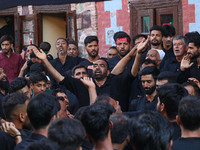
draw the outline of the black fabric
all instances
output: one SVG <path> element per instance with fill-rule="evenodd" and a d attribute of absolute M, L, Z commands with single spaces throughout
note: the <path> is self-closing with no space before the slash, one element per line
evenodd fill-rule
<path fill-rule="evenodd" d="M 91 0 L 13 0 L 15 1 L 11 0 L 1 0 L 0 3 L 0 9 L 4 9 L 18 6 L 22 6 L 35 5 L 55 5 L 64 4 L 77 3 L 90 2 Z M 94 1 L 106 1 L 104 0 L 92 0 Z"/>
<path fill-rule="evenodd" d="M 73 93 L 68 90 L 67 89 L 66 93 L 69 100 L 69 110 L 71 114 L 75 114 L 79 107 L 79 103 L 77 98 Z"/>
<path fill-rule="evenodd" d="M 0 91 L 0 118 L 2 118 L 6 120 L 4 113 L 3 113 L 2 100 L 4 96 Z"/>
<path fill-rule="evenodd" d="M 192 138 L 180 138 L 177 140 L 173 142 L 172 150 L 199 150 L 200 148 L 200 138 L 198 137 L 194 138 L 196 137 Z"/>
<path fill-rule="evenodd" d="M 18 129 L 21 134 L 22 140 L 24 140 L 28 138 L 32 133 L 32 131 L 31 130 L 23 129 Z"/>
<path fill-rule="evenodd" d="M 46 137 L 40 134 L 34 133 L 32 133 L 29 137 L 24 140 L 22 140 L 22 142 L 17 145 L 14 150 L 23 150 L 30 144 L 36 141 L 38 141 L 46 138 Z"/>
<path fill-rule="evenodd" d="M 89 77 L 92 77 L 93 71 L 92 69 L 93 65 L 92 67 L 93 63 L 86 59 L 87 60 L 85 60 L 81 62 L 80 61 L 80 65 L 81 65 L 85 66 L 88 70 L 88 73 Z"/>
<path fill-rule="evenodd" d="M 156 111 L 156 107 L 158 100 L 157 98 L 159 97 L 156 95 L 153 100 L 152 102 L 148 101 L 146 98 L 146 96 L 144 96 L 140 98 L 132 100 L 129 107 L 129 111 L 140 111 L 147 110 L 145 111 L 149 110 Z"/>
<path fill-rule="evenodd" d="M 174 141 L 181 137 L 181 130 L 179 125 L 175 122 L 170 122 L 172 129 L 173 127 L 173 132 L 172 137 L 173 141 Z"/>
<path fill-rule="evenodd" d="M 175 58 L 175 56 L 173 52 L 173 46 L 171 49 L 167 50 L 166 50 L 163 48 L 164 53 L 165 51 L 165 55 L 161 62 L 159 66 L 159 69 L 162 69 L 163 68 L 166 61 L 170 58 Z"/>
<path fill-rule="evenodd" d="M 16 145 L 14 138 L 9 135 L 9 134 L 4 132 L 0 130 L 0 150 L 13 150 Z"/>
<path fill-rule="evenodd" d="M 55 58 L 55 59 L 51 61 L 52 66 L 62 75 L 65 76 L 66 72 L 70 70 L 75 66 L 79 64 L 79 59 L 69 56 L 67 56 L 64 64 L 62 64 L 59 58 Z M 61 88 L 63 89 L 63 87 L 59 86 L 59 85 L 55 80 L 50 74 L 49 72 L 48 75 L 50 78 L 52 85 L 52 89 Z"/>

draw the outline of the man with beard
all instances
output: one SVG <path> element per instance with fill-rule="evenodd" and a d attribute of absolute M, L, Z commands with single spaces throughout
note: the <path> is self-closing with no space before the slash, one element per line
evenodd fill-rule
<path fill-rule="evenodd" d="M 29 102 L 29 98 L 23 94 L 21 93 L 16 92 L 8 95 L 4 97 L 3 102 L 3 108 L 6 118 L 7 121 L 10 122 L 14 123 L 15 127 L 20 131 L 22 139 L 26 138 L 30 135 L 31 131 L 30 130 L 31 128 L 30 121 L 27 115 L 27 107 Z"/>
<path fill-rule="evenodd" d="M 23 64 L 23 61 L 21 55 L 16 53 L 12 52 L 13 44 L 13 40 L 12 36 L 8 35 L 5 35 L 0 38 L 0 42 L 2 50 L 2 53 L 0 53 L 0 63 L 6 74 L 9 82 L 10 84 L 11 82 L 14 78 L 18 77 L 20 71 Z"/>
<path fill-rule="evenodd" d="M 129 35 L 125 32 L 121 31 L 117 32 L 116 32 L 113 37 L 115 41 L 117 52 L 118 50 L 118 55 L 108 60 L 109 65 L 111 70 L 112 70 L 121 59 L 129 53 L 130 49 L 130 45 L 131 39 Z M 133 61 L 129 62 L 131 63 L 131 67 L 133 62 Z"/>
<path fill-rule="evenodd" d="M 9 87 L 9 83 L 6 75 L 3 68 L 0 66 L 0 117 L 5 119 L 5 114 L 4 116 L 2 105 L 2 101 L 3 97 L 7 94 Z"/>
<path fill-rule="evenodd" d="M 106 58 L 99 58 L 98 60 L 94 62 L 93 69 L 93 79 L 95 86 L 97 94 L 98 95 L 112 95 L 112 93 L 117 94 L 121 93 L 123 98 L 127 96 L 126 93 L 129 87 L 130 86 L 126 86 L 131 82 L 132 76 L 126 75 L 117 76 L 111 77 L 110 74 L 109 65 L 105 59 Z M 80 107 L 89 105 L 90 103 L 88 88 L 81 82 L 82 80 L 74 78 L 67 74 L 63 76 L 58 72 L 55 69 L 49 62 L 44 52 L 42 51 L 38 51 L 35 47 L 33 50 L 36 56 L 42 60 L 48 70 L 51 74 L 56 80 L 56 81 L 62 85 L 63 85 L 70 91 L 76 95 L 78 99 Z M 122 110 L 126 110 L 128 106 L 125 106 L 127 102 L 123 102 L 128 100 L 118 99 L 120 104 L 122 108 Z M 122 86 L 118 86 L 118 83 L 122 83 Z M 125 105 L 122 107 L 123 103 Z M 120 89 L 123 88 L 122 90 Z"/>
<path fill-rule="evenodd" d="M 162 42 L 163 34 L 163 30 L 161 26 L 153 26 L 150 30 L 150 39 L 151 49 L 154 49 L 158 51 L 160 55 L 161 60 L 164 58 L 165 54 L 165 53 L 162 49 Z"/>
<path fill-rule="evenodd" d="M 200 64 L 200 34 L 197 32 L 190 32 L 185 35 L 189 39 L 188 46 L 187 55 L 185 56 L 181 62 L 181 64 L 180 68 L 182 72 L 181 73 L 180 77 L 182 82 L 186 82 L 188 78 L 192 77 L 195 78 L 200 81 L 200 75 L 199 77 L 200 72 L 200 68 L 199 70 Z"/>
<path fill-rule="evenodd" d="M 58 38 L 56 42 L 56 48 L 58 57 L 51 61 L 52 66 L 61 74 L 64 75 L 66 72 L 67 71 L 72 69 L 75 65 L 79 64 L 79 60 L 76 58 L 69 56 L 67 56 L 68 43 L 67 42 L 65 38 Z M 52 84 L 52 88 L 54 89 L 59 87 L 61 88 L 65 88 L 64 87 L 60 87 L 59 85 L 54 79 L 53 77 L 52 79 L 52 76 L 48 74 L 49 78 L 50 77 Z"/>
<path fill-rule="evenodd" d="M 88 55 L 88 59 L 80 63 L 81 64 L 85 66 L 88 69 L 88 73 L 91 78 L 92 74 L 93 63 L 99 59 L 101 57 L 98 55 L 99 51 L 99 47 L 98 43 L 99 41 L 97 36 L 87 36 L 84 41 L 85 47 L 86 52 L 87 50 Z"/>
<path fill-rule="evenodd" d="M 135 99 L 132 100 L 129 107 L 129 111 L 137 111 L 152 110 L 156 110 L 157 100 L 158 102 L 157 98 L 156 85 L 156 80 L 158 73 L 158 71 L 156 67 L 155 66 L 151 66 L 143 69 L 140 73 L 141 81 L 143 89 L 144 89 L 145 95 L 142 97 Z"/>

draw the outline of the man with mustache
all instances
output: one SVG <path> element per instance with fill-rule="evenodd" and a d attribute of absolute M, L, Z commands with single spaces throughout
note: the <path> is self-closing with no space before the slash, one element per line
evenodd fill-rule
<path fill-rule="evenodd" d="M 87 36 L 84 41 L 84 43 L 85 47 L 84 47 L 88 54 L 88 59 L 84 61 L 83 60 L 80 64 L 85 66 L 88 70 L 88 73 L 91 78 L 92 74 L 92 71 L 93 63 L 99 59 L 100 58 L 99 53 L 99 44 L 98 46 L 99 41 L 97 36 Z"/>
<path fill-rule="evenodd" d="M 0 117 L 5 119 L 5 114 L 4 116 L 2 105 L 2 101 L 3 97 L 7 94 L 9 87 L 9 82 L 5 73 L 4 69 L 0 66 Z"/>
<path fill-rule="evenodd" d="M 143 69 L 140 73 L 141 81 L 143 89 L 144 89 L 145 95 L 142 97 L 135 99 L 132 100 L 129 107 L 129 111 L 137 111 L 152 110 L 156 111 L 157 100 L 158 102 L 157 97 L 156 84 L 156 80 L 158 73 L 158 71 L 156 67 L 155 66 L 151 66 Z"/>
<path fill-rule="evenodd" d="M 0 42 L 2 50 L 2 53 L 0 53 L 0 63 L 6 74 L 9 82 L 10 84 L 11 82 L 14 78 L 18 77 L 20 71 L 23 64 L 23 61 L 21 55 L 13 52 L 12 47 L 13 49 L 13 39 L 11 35 L 5 35 L 0 38 Z"/>
<path fill-rule="evenodd" d="M 190 77 L 196 78 L 199 82 L 200 80 L 200 75 L 199 77 L 200 71 L 200 39 L 200 35 L 197 31 L 195 32 L 190 32 L 185 35 L 188 39 L 189 40 L 188 44 L 187 55 L 183 57 L 182 61 L 181 62 L 180 70 L 182 71 L 180 77 L 182 82 L 186 82 Z"/>
<path fill-rule="evenodd" d="M 108 60 L 109 65 L 111 70 L 112 70 L 121 59 L 129 53 L 130 49 L 130 45 L 131 39 L 129 35 L 125 32 L 121 31 L 117 32 L 116 32 L 113 37 L 115 41 L 117 52 L 118 50 L 118 55 Z M 133 61 L 130 62 L 130 63 L 132 67 Z"/>

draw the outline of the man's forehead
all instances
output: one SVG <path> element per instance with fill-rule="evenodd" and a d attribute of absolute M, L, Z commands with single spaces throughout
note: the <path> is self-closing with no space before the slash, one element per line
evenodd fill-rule
<path fill-rule="evenodd" d="M 147 74 L 145 75 L 141 75 L 141 80 L 145 79 L 143 80 L 149 80 L 153 78 L 153 75 L 151 74 Z"/>
<path fill-rule="evenodd" d="M 63 42 L 67 43 L 66 40 L 61 38 L 62 39 L 59 39 L 55 42 L 58 43 Z"/>
<path fill-rule="evenodd" d="M 95 64 L 105 64 L 106 66 L 106 62 L 103 60 L 98 60 L 93 63 Z"/>
<path fill-rule="evenodd" d="M 4 69 L 0 67 L 0 73 L 4 72 Z"/>

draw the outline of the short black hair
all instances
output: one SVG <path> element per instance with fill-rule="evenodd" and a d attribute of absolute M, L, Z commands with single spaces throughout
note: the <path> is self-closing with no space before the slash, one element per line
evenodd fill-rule
<path fill-rule="evenodd" d="M 156 82 L 157 77 L 159 73 L 159 72 L 156 66 L 147 66 L 149 67 L 145 67 L 140 73 L 140 76 L 147 75 L 151 74 Z"/>
<path fill-rule="evenodd" d="M 9 44 L 14 44 L 14 40 L 12 36 L 10 35 L 3 35 L 0 39 L 0 44 L 5 41 L 9 41 L 11 43 Z"/>
<path fill-rule="evenodd" d="M 47 70 L 46 69 L 43 64 L 39 63 L 35 63 L 31 65 L 30 68 L 30 73 L 37 72 L 45 72 L 45 74 Z"/>
<path fill-rule="evenodd" d="M 27 96 L 21 93 L 16 92 L 16 93 L 9 94 L 4 97 L 2 101 L 3 110 L 6 117 L 9 121 L 13 121 L 13 119 L 12 112 L 13 114 L 16 110 L 17 108 L 17 106 L 22 105 L 20 106 L 25 105 L 25 101 L 29 99 Z"/>
<path fill-rule="evenodd" d="M 176 83 L 177 81 L 177 75 L 173 72 L 167 71 L 163 71 L 165 72 L 161 72 L 158 76 L 157 80 L 168 80 L 168 83 Z"/>
<path fill-rule="evenodd" d="M 156 62 L 154 60 L 148 59 L 146 59 L 141 63 L 146 65 L 150 64 L 154 64 L 154 66 L 157 66 Z"/>
<path fill-rule="evenodd" d="M 189 39 L 188 44 L 190 43 L 194 43 L 194 45 L 198 48 L 200 48 L 200 34 L 196 31 L 194 32 L 190 32 L 185 34 L 185 35 L 188 39 L 188 41 Z"/>
<path fill-rule="evenodd" d="M 159 88 L 157 90 L 160 101 L 160 104 L 164 103 L 166 111 L 168 119 L 176 119 L 176 115 L 178 114 L 178 107 L 180 100 L 184 97 L 188 95 L 188 93 L 186 89 L 181 85 L 177 83 L 168 83 L 164 85 L 163 85 Z"/>
<path fill-rule="evenodd" d="M 172 139 L 172 132 L 170 124 L 166 118 L 161 114 L 157 112 L 149 111 L 151 112 L 145 112 L 139 115 L 133 122 L 131 129 L 133 145 L 134 145 L 135 149 L 142 150 L 167 150 L 169 147 L 170 140 Z"/>
<path fill-rule="evenodd" d="M 84 41 L 85 46 L 87 46 L 87 44 L 92 42 L 95 41 L 97 42 L 97 45 L 99 41 L 97 36 L 87 36 Z"/>
<path fill-rule="evenodd" d="M 84 112 L 82 116 L 81 121 L 84 126 L 86 130 L 86 131 L 94 141 L 104 140 L 108 135 L 109 127 L 109 118 L 112 113 L 111 111 L 104 106 L 99 104 L 93 104 L 86 110 Z"/>
<path fill-rule="evenodd" d="M 28 105 L 27 110 L 28 116 L 32 125 L 34 129 L 38 129 L 45 128 L 50 122 L 52 118 L 60 109 L 60 105 L 55 96 L 49 94 L 44 92 L 44 93 L 37 94 L 36 96 L 33 96 Z"/>
<path fill-rule="evenodd" d="M 19 77 L 15 78 L 11 83 L 10 86 L 9 93 L 12 93 L 17 91 L 25 87 L 26 86 L 30 87 L 29 86 L 29 84 L 25 77 Z"/>
<path fill-rule="evenodd" d="M 65 90 L 61 89 L 62 88 L 58 88 L 53 90 L 52 91 L 52 95 L 55 96 L 58 94 L 56 93 L 65 93 L 67 95 Z"/>
<path fill-rule="evenodd" d="M 135 45 L 135 43 L 136 39 L 140 39 L 138 38 L 142 37 L 146 39 L 147 39 L 147 35 L 141 34 L 139 34 L 133 37 L 133 45 Z"/>
<path fill-rule="evenodd" d="M 40 49 L 41 49 L 46 52 L 50 52 L 49 51 L 51 48 L 51 44 L 48 42 L 44 42 L 40 43 Z"/>
<path fill-rule="evenodd" d="M 110 67 L 108 62 L 106 58 L 102 57 L 101 57 L 96 60 L 103 60 L 105 63 L 106 61 L 107 69 L 110 70 Z"/>
<path fill-rule="evenodd" d="M 163 36 L 166 37 L 171 36 L 175 36 L 176 32 L 174 26 L 170 25 L 164 25 L 162 26 L 163 30 Z"/>
<path fill-rule="evenodd" d="M 74 76 L 75 70 L 80 68 L 84 68 L 86 71 L 88 75 L 88 70 L 84 65 L 80 64 L 77 65 L 72 68 L 72 72 L 71 70 L 73 76 Z"/>
<path fill-rule="evenodd" d="M 122 114 L 113 114 L 110 116 L 110 120 L 113 124 L 113 127 L 111 131 L 111 135 L 112 143 L 115 143 L 122 144 L 127 137 L 128 136 L 130 135 L 130 123 L 129 119 L 126 115 Z"/>
<path fill-rule="evenodd" d="M 38 81 L 42 81 L 47 82 L 48 81 L 46 75 L 42 74 L 44 73 L 38 72 L 34 72 L 30 74 L 30 83 L 34 84 L 40 82 Z"/>
<path fill-rule="evenodd" d="M 75 41 L 71 40 L 69 40 L 68 43 L 68 45 L 71 44 L 75 45 L 78 49 L 78 46 Z"/>
<path fill-rule="evenodd" d="M 86 135 L 85 130 L 83 126 L 79 120 L 68 118 L 59 118 L 61 119 L 57 119 L 52 122 L 48 130 L 48 139 L 52 141 L 53 142 L 58 144 L 60 148 L 61 149 L 75 150 L 81 146 L 81 144 L 84 140 Z"/>
<path fill-rule="evenodd" d="M 200 97 L 200 89 L 195 83 L 191 82 L 186 82 L 182 84 L 184 87 L 187 86 L 192 86 L 194 88 L 195 96 Z"/>
<path fill-rule="evenodd" d="M 152 26 L 150 29 L 150 34 L 153 30 L 157 30 L 161 32 L 161 33 L 163 37 L 163 28 L 160 26 Z"/>
<path fill-rule="evenodd" d="M 111 48 L 110 46 L 108 50 L 112 49 L 116 49 L 117 50 L 116 46 L 111 46 Z"/>
<path fill-rule="evenodd" d="M 131 38 L 130 37 L 126 32 L 122 31 L 119 31 L 115 33 L 113 37 L 115 41 L 116 42 L 118 38 L 127 38 L 131 43 Z"/>
<path fill-rule="evenodd" d="M 200 127 L 200 99 L 194 96 L 189 96 L 185 97 L 180 101 L 178 109 L 178 115 L 180 119 L 180 121 L 182 125 L 185 129 L 193 131 L 199 129 Z"/>

